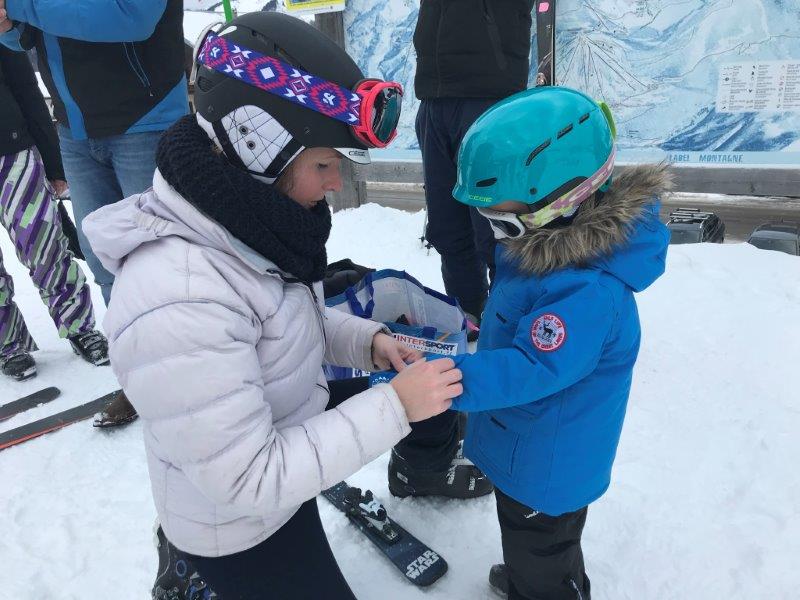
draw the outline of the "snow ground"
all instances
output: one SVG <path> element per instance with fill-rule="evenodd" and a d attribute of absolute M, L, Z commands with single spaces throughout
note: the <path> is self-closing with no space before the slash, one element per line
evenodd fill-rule
<path fill-rule="evenodd" d="M 643 328 L 643 342 L 611 490 L 590 508 L 583 543 L 595 600 L 761 600 L 795 599 L 798 587 L 797 560 L 800 553 L 800 476 L 790 465 L 800 454 L 800 406 L 797 370 L 800 357 L 800 259 L 739 244 L 672 246 L 666 275 L 638 298 Z M 4 597 L 20 600 L 116 598 L 146 600 L 155 574 L 156 559 L 151 530 L 154 518 L 139 422 L 119 431 L 99 432 L 88 421 L 0 453 L 0 560 Z M 357 597 L 364 600 L 492 599 L 485 582 L 490 564 L 502 559 L 492 497 L 466 502 L 431 499 L 392 499 L 385 478 L 386 455 L 349 478 L 350 483 L 373 489 L 394 517 L 448 559 L 450 571 L 428 591 L 411 587 L 339 513 L 320 500 L 322 516 L 336 556 Z M 5 402 L 48 385 L 59 385 L 61 398 L 1 424 L 3 431 L 94 398 L 116 387 L 110 368 L 94 368 L 80 361 L 57 335 L 26 273 L 17 262 L 6 235 L 1 234 L 0 247 L 16 285 L 16 297 L 42 350 L 36 353 L 40 376 L 23 384 L 0 379 L 0 401 Z M 329 260 L 346 257 L 371 266 L 404 268 L 427 285 L 442 289 L 437 256 L 422 249 L 418 241 L 424 216 L 370 205 L 335 215 Z M 103 312 L 99 290 L 94 290 L 95 305 Z"/>

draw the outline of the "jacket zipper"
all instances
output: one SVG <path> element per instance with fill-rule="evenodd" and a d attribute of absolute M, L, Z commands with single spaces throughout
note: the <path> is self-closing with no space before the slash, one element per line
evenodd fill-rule
<path fill-rule="evenodd" d="M 154 95 L 151 83 L 139 59 L 135 46 L 133 42 L 124 42 L 123 44 L 129 64 L 141 83 L 148 91 L 150 97 L 154 97 Z M 132 53 L 135 63 L 131 58 Z"/>
<path fill-rule="evenodd" d="M 299 284 L 309 292 L 316 312 L 323 339 L 324 344 L 327 345 L 327 340 L 324 325 L 324 317 L 320 309 L 317 295 L 314 291 L 312 285 L 305 282 L 299 279 L 287 277 L 279 271 L 274 269 L 269 269 L 266 272 L 277 276 L 286 283 L 293 284 Z"/>
<path fill-rule="evenodd" d="M 313 289 L 312 285 L 305 282 L 301 282 L 304 286 L 310 293 L 315 309 L 318 319 L 321 331 L 323 338 L 324 345 L 327 345 L 327 340 L 324 325 L 324 316 L 319 306 L 318 298 L 316 294 Z"/>

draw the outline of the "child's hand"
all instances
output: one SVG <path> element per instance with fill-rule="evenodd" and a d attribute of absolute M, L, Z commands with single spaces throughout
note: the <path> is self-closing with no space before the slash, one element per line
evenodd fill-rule
<path fill-rule="evenodd" d="M 0 33 L 5 33 L 12 28 L 12 21 L 8 17 L 7 12 L 5 6 L 5 0 L 0 0 Z"/>
<path fill-rule="evenodd" d="M 422 353 L 416 350 L 412 349 L 390 336 L 383 333 L 378 333 L 373 337 L 372 346 L 372 362 L 381 370 L 386 370 L 392 368 L 399 372 L 403 370 L 408 363 L 419 361 L 422 357 Z"/>
<path fill-rule="evenodd" d="M 423 420 L 433 417 L 450 408 L 452 399 L 462 394 L 463 390 L 461 383 L 462 375 L 461 371 L 455 367 L 454 361 L 448 358 L 429 361 L 423 360 L 413 363 L 391 380 L 390 384 L 397 393 L 399 398 L 405 409 L 409 423 Z"/>

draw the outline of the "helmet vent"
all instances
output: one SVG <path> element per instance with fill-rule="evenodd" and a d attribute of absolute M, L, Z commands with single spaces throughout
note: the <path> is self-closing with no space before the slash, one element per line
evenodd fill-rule
<path fill-rule="evenodd" d="M 274 53 L 275 57 L 284 62 L 292 66 L 300 69 L 305 70 L 305 68 L 302 63 L 291 55 L 283 48 L 275 44 L 274 47 Z"/>
<path fill-rule="evenodd" d="M 198 76 L 195 83 L 196 87 L 200 89 L 201 91 L 206 92 L 212 89 L 214 86 L 213 82 L 209 79 L 203 76 Z"/>
<path fill-rule="evenodd" d="M 573 124 L 570 124 L 558 132 L 557 137 L 557 139 L 560 139 L 573 130 Z"/>
<path fill-rule="evenodd" d="M 528 157 L 526 162 L 526 166 L 529 166 L 535 157 L 541 152 L 548 147 L 551 143 L 551 139 L 548 139 L 532 151 Z"/>
<path fill-rule="evenodd" d="M 590 114 L 588 113 L 585 114 L 579 118 L 579 124 L 581 124 L 585 122 L 590 118 Z"/>
<path fill-rule="evenodd" d="M 497 182 L 497 178 L 493 176 L 493 178 L 486 179 L 479 181 L 475 184 L 477 188 L 478 187 L 489 187 L 493 185 Z"/>

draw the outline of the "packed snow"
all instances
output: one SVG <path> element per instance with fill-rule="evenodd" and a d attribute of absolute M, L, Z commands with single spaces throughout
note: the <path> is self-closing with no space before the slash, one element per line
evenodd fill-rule
<path fill-rule="evenodd" d="M 666 274 L 638 298 L 644 338 L 635 374 L 628 415 L 609 492 L 591 507 L 584 537 L 586 561 L 595 600 L 796 599 L 800 550 L 800 477 L 791 465 L 800 454 L 800 398 L 797 373 L 800 354 L 800 259 L 739 244 L 671 246 Z M 154 514 L 139 422 L 118 431 L 97 431 L 89 421 L 0 452 L 0 557 L 3 597 L 17 600 L 111 598 L 148 599 L 158 562 L 151 538 Z M 343 516 L 320 498 L 319 505 L 334 552 L 358 599 L 492 599 L 486 580 L 490 565 L 502 559 L 494 500 L 395 499 L 387 493 L 386 454 L 348 479 L 355 485 L 371 488 L 384 502 L 391 515 L 447 559 L 450 572 L 425 592 L 410 585 Z M 0 424 L 3 431 L 95 398 L 117 387 L 110 368 L 89 366 L 73 355 L 66 342 L 59 339 L 40 300 L 4 233 L 0 238 L 5 265 L 14 277 L 17 300 L 41 349 L 36 355 L 39 377 L 21 384 L 0 378 L 0 397 L 3 403 L 51 384 L 62 388 L 62 397 Z M 370 266 L 403 268 L 431 287 L 442 289 L 438 256 L 420 246 L 424 213 L 410 214 L 372 204 L 336 214 L 328 252 L 331 261 L 346 257 Z M 93 289 L 98 315 L 104 312 L 98 288 Z"/>

